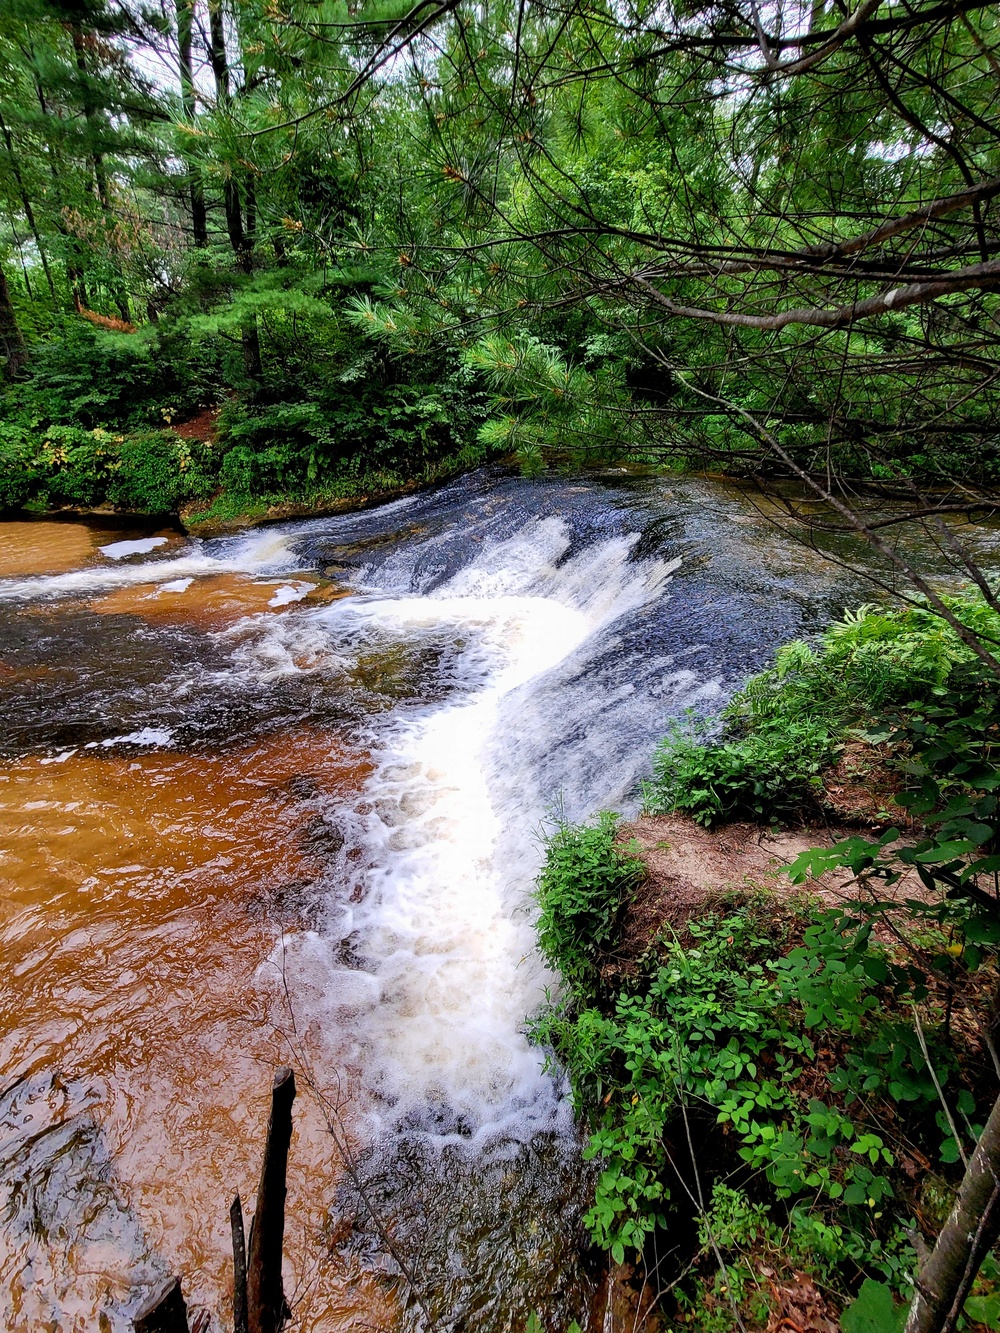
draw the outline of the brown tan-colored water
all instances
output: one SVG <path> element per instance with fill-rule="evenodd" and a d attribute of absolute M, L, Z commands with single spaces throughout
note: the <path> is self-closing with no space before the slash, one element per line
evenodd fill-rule
<path fill-rule="evenodd" d="M 0 1159 L 6 1184 L 0 1239 L 0 1322 L 12 1330 L 90 1330 L 122 1327 L 120 1311 L 158 1274 L 180 1273 L 189 1305 L 206 1307 L 222 1328 L 232 1291 L 228 1207 L 237 1188 L 251 1212 L 274 1068 L 285 1061 L 298 1065 L 300 1081 L 289 1173 L 286 1287 L 296 1312 L 292 1327 L 313 1332 L 392 1325 L 390 1298 L 326 1246 L 332 1194 L 342 1170 L 320 1103 L 302 1077 L 303 1046 L 281 984 L 281 938 L 308 928 L 309 889 L 329 864 L 320 803 L 356 793 L 372 767 L 365 756 L 328 732 L 305 727 L 215 752 L 125 752 L 100 747 L 0 761 Z M 281 582 L 215 575 L 180 594 L 149 598 L 150 586 L 130 587 L 97 601 L 100 608 L 216 629 L 267 606 Z M 81 524 L 4 524 L 0 569 L 6 575 L 60 570 L 84 563 L 95 549 L 94 534 Z M 316 601 L 331 594 L 313 582 L 300 590 Z M 331 1099 L 344 1095 L 334 1071 Z"/>
<path fill-rule="evenodd" d="M 123 613 L 136 614 L 154 623 L 186 624 L 209 630 L 225 629 L 248 615 L 264 612 L 276 612 L 298 604 L 321 605 L 347 595 L 349 590 L 316 579 L 256 580 L 247 575 L 226 573 L 193 579 L 187 587 L 175 589 L 146 585 L 124 587 L 90 602 L 91 609 L 108 614 Z M 274 604 L 283 587 L 294 592 L 294 598 Z"/>
<path fill-rule="evenodd" d="M 234 1189 L 252 1201 L 272 1071 L 297 1045 L 272 962 L 277 935 L 304 927 L 296 917 L 295 892 L 323 869 L 306 836 L 311 814 L 303 793 L 355 791 L 368 771 L 365 760 L 318 733 L 302 732 L 215 755 L 76 753 L 60 764 L 31 757 L 0 766 L 0 968 L 5 979 L 0 1005 L 0 1065 L 8 1080 L 54 1069 L 61 1085 L 86 1086 L 88 1113 L 99 1121 L 105 1156 L 113 1160 L 118 1203 L 136 1225 L 119 1229 L 123 1244 L 102 1247 L 100 1273 L 87 1272 L 86 1227 L 70 1222 L 58 1276 L 65 1318 L 51 1327 L 89 1329 L 108 1296 L 126 1297 L 144 1250 L 183 1278 L 189 1301 L 218 1311 L 230 1287 L 227 1209 Z M 297 1293 L 296 1327 L 339 1330 L 387 1316 L 384 1299 L 336 1260 L 324 1263 L 321 1239 L 340 1166 L 316 1100 L 304 1089 L 297 1105 L 289 1182 L 288 1286 Z M 12 1329 L 48 1327 L 35 1279 L 51 1260 L 52 1236 L 32 1246 L 15 1229 L 7 1233 L 4 1273 Z M 52 1114 L 73 1114 L 72 1097 Z"/>
<path fill-rule="evenodd" d="M 37 521 L 4 521 L 0 551 L 0 577 L 53 573 L 78 568 L 95 552 L 101 537 L 98 532 L 82 524 L 41 520 Z"/>

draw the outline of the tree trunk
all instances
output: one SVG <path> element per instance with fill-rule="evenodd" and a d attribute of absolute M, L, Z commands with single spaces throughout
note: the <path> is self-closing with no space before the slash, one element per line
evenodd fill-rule
<path fill-rule="evenodd" d="M 253 271 L 253 228 L 244 228 L 241 206 L 239 185 L 231 172 L 225 183 L 223 195 L 227 230 L 239 273 L 249 277 Z M 231 84 L 225 40 L 224 17 L 220 0 L 209 0 L 209 55 L 219 104 L 226 109 L 231 105 Z M 257 385 L 262 377 L 261 351 L 256 315 L 250 315 L 243 322 L 241 331 L 244 368 L 248 378 Z"/>
<path fill-rule="evenodd" d="M 53 183 L 53 195 L 56 201 L 55 218 L 56 228 L 67 241 L 67 248 L 65 264 L 67 283 L 74 305 L 78 298 L 87 304 L 87 296 L 84 281 L 84 270 L 82 262 L 82 248 L 78 239 L 71 235 L 61 215 L 60 201 L 62 193 L 60 187 L 63 169 L 62 164 L 54 153 L 46 148 L 46 154 Z M 34 83 L 37 98 L 43 118 L 51 115 L 41 81 L 36 75 Z"/>
<path fill-rule="evenodd" d="M 102 155 L 97 146 L 98 117 L 88 83 L 89 75 L 87 68 L 85 42 L 82 30 L 75 23 L 72 28 L 72 38 L 76 61 L 81 83 L 81 94 L 86 122 L 92 138 L 91 145 L 91 163 L 93 168 L 97 197 L 106 213 L 109 208 L 108 183 Z"/>
<path fill-rule="evenodd" d="M 276 1074 L 272 1091 L 272 1105 L 255 1213 L 250 1234 L 247 1274 L 247 1312 L 249 1333 L 278 1333 L 285 1320 L 287 1308 L 282 1285 L 282 1259 L 287 1162 L 292 1126 L 292 1105 L 295 1095 L 295 1081 L 292 1069 L 282 1067 Z"/>
<path fill-rule="evenodd" d="M 17 184 L 27 222 L 32 233 L 54 305 L 56 301 L 56 291 L 44 247 L 42 242 L 32 204 L 19 169 L 10 132 L 4 120 L 0 115 L 0 133 L 2 133 L 13 175 Z"/>
<path fill-rule="evenodd" d="M 231 93 L 228 63 L 226 50 L 223 13 L 220 0 L 209 0 L 208 6 L 209 16 L 209 56 L 215 82 L 218 99 L 228 105 Z"/>
<path fill-rule="evenodd" d="M 181 99 L 185 118 L 193 127 L 196 117 L 196 102 L 192 55 L 192 37 L 194 0 L 176 0 L 176 16 L 178 40 Z M 194 243 L 197 248 L 204 248 L 208 245 L 207 216 L 202 178 L 198 165 L 188 162 L 190 176 L 190 198 Z"/>
<path fill-rule="evenodd" d="M 15 378 L 22 372 L 27 361 L 27 350 L 10 297 L 5 271 L 0 268 L 0 347 L 5 358 L 7 378 Z"/>
<path fill-rule="evenodd" d="M 72 38 L 81 85 L 81 93 L 86 121 L 91 138 L 91 157 L 96 193 L 103 211 L 105 227 L 108 228 L 109 215 L 112 211 L 106 170 L 102 153 L 99 149 L 100 118 L 90 89 L 86 53 L 86 41 L 82 29 L 74 23 L 72 30 Z M 119 282 L 111 288 L 111 296 L 124 324 L 132 321 L 127 291 L 125 283 Z"/>
<path fill-rule="evenodd" d="M 976 1146 L 950 1214 L 931 1253 L 918 1269 L 915 1292 L 905 1327 L 905 1333 L 947 1333 L 954 1328 L 982 1262 L 1000 1235 L 1000 1102 L 998 1098 Z"/>

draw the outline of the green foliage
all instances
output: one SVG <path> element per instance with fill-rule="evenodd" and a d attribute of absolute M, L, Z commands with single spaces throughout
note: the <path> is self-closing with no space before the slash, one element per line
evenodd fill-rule
<path fill-rule="evenodd" d="M 252 406 L 235 404 L 223 415 L 223 437 L 229 447 L 222 471 L 223 484 L 236 495 L 299 494 L 364 470 L 393 474 L 399 483 L 461 452 L 476 420 L 476 399 L 470 394 L 465 404 L 452 408 L 443 393 L 428 386 L 349 382 L 322 386 L 315 398 Z"/>
<path fill-rule="evenodd" d="M 920 1077 L 920 1052 L 902 1049 L 908 1084 L 889 1078 L 888 1068 L 901 1051 L 884 1015 L 890 970 L 882 951 L 834 911 L 808 915 L 799 925 L 802 943 L 788 950 L 752 907 L 727 916 L 712 915 L 689 925 L 691 945 L 663 939 L 653 965 L 634 990 L 622 991 L 606 1014 L 590 1000 L 590 991 L 572 986 L 572 998 L 542 1013 L 533 1024 L 534 1038 L 552 1047 L 569 1069 L 578 1106 L 592 1119 L 593 1131 L 585 1154 L 604 1162 L 588 1224 L 596 1240 L 619 1257 L 662 1221 L 669 1179 L 676 1167 L 668 1143 L 682 1144 L 691 1124 L 708 1115 L 727 1132 L 736 1159 L 768 1182 L 774 1199 L 825 1199 L 877 1215 L 893 1189 L 885 1172 L 894 1165 L 893 1151 L 880 1127 L 845 1106 L 863 1092 L 867 1102 L 875 1088 L 907 1098 L 916 1087 L 928 1106 L 934 1103 L 935 1089 Z M 801 1091 L 803 1076 L 817 1059 L 815 1032 L 825 1041 L 848 1037 L 863 1054 L 829 1071 L 827 1101 Z M 541 904 L 546 910 L 554 866 L 563 861 L 566 832 L 541 878 Z M 590 873 L 598 904 L 606 900 L 605 882 L 618 865 L 613 858 Z M 579 973 L 580 942 L 570 942 L 567 979 Z M 583 878 L 576 874 L 576 901 L 582 897 Z M 599 917 L 606 949 L 607 915 Z M 579 906 L 576 920 L 588 920 Z"/>
<path fill-rule="evenodd" d="M 41 477 L 39 466 L 36 461 L 37 445 L 30 432 L 17 428 L 10 428 L 0 431 L 0 511 L 22 506 L 33 497 Z"/>
<path fill-rule="evenodd" d="M 103 503 L 154 513 L 175 509 L 183 502 L 208 496 L 217 484 L 218 455 L 210 446 L 178 437 L 170 431 L 140 431 L 118 434 L 105 430 L 53 425 L 38 431 L 11 424 L 0 426 L 0 507 L 16 507 L 32 502 L 53 506 L 64 505 L 90 507 Z"/>
<path fill-rule="evenodd" d="M 771 818 L 800 809 L 821 782 L 820 771 L 831 759 L 834 744 L 828 728 L 821 719 L 800 718 L 761 725 L 745 735 L 731 740 L 713 741 L 704 738 L 704 730 L 691 725 L 676 724 L 661 743 L 653 759 L 654 778 L 643 787 L 645 808 L 651 813 L 677 811 L 690 815 L 698 822 L 709 826 L 721 820 L 741 818 Z"/>
<path fill-rule="evenodd" d="M 911 606 L 897 607 L 867 605 L 846 614 L 821 634 L 816 648 L 799 640 L 779 649 L 774 667 L 754 677 L 734 696 L 726 711 L 727 718 L 753 725 L 772 719 L 790 719 L 801 715 L 825 717 L 833 725 L 876 718 L 885 710 L 943 698 L 951 682 L 970 670 L 981 678 L 983 669 L 974 651 L 936 611 L 918 597 Z M 958 620 L 986 640 L 1000 641 L 1000 618 L 985 602 L 978 589 L 942 598 Z"/>
<path fill-rule="evenodd" d="M 992 677 L 972 649 L 940 615 L 920 601 L 904 608 L 866 606 L 845 615 L 823 632 L 815 646 L 798 640 L 778 650 L 774 666 L 751 678 L 723 710 L 724 734 L 716 739 L 694 724 L 674 726 L 654 757 L 654 778 L 644 788 L 645 807 L 653 812 L 678 810 L 707 825 L 733 818 L 778 818 L 809 810 L 822 786 L 822 774 L 849 737 L 914 747 L 929 755 L 952 746 L 951 769 L 973 774 L 979 759 L 970 751 L 960 755 L 955 747 L 980 745 L 989 716 L 979 696 L 992 697 Z M 986 641 L 1000 640 L 1000 619 L 976 590 L 944 599 L 958 620 Z M 922 795 L 904 798 L 914 813 L 927 813 L 945 792 L 923 773 Z M 970 828 L 991 806 L 989 800 L 965 811 L 966 824 L 948 824 L 949 832 L 977 836 Z M 970 716 L 961 741 L 953 723 L 956 708 Z M 887 720 L 906 714 L 902 732 Z"/>
<path fill-rule="evenodd" d="M 577 994 L 591 994 L 597 986 L 600 960 L 612 941 L 621 908 L 644 874 L 642 862 L 616 840 L 617 821 L 611 814 L 603 814 L 593 826 L 560 825 L 548 842 L 545 866 L 539 881 L 537 894 L 540 910 L 537 928 L 539 945 L 546 962 L 558 969 Z"/>
<path fill-rule="evenodd" d="M 841 1317 L 841 1327 L 844 1333 L 902 1333 L 907 1313 L 907 1307 L 894 1302 L 891 1289 L 885 1284 L 866 1278 L 856 1298 L 844 1311 Z"/>
<path fill-rule="evenodd" d="M 811 1274 L 845 1303 L 844 1329 L 896 1328 L 901 1314 L 892 1293 L 909 1294 L 914 1256 L 898 1196 L 910 1189 L 899 1155 L 924 1152 L 947 1166 L 960 1157 L 951 1119 L 942 1112 L 935 1075 L 971 1148 L 979 1132 L 980 1096 L 948 1040 L 941 1012 L 930 1003 L 925 959 L 968 972 L 971 941 L 953 948 L 935 919 L 919 925 L 919 956 L 898 956 L 879 943 L 863 909 L 850 914 L 806 904 L 777 912 L 771 901 L 757 899 L 689 921 L 684 939 L 662 936 L 614 992 L 601 982 L 600 963 L 615 957 L 620 941 L 623 902 L 640 872 L 615 836 L 615 821 L 608 815 L 589 828 L 557 828 L 539 881 L 540 937 L 546 960 L 561 971 L 566 989 L 532 1019 L 531 1033 L 569 1073 L 576 1106 L 591 1128 L 585 1155 L 600 1166 L 587 1224 L 595 1241 L 620 1262 L 660 1227 L 684 1198 L 692 1151 L 700 1161 L 707 1143 L 716 1166 L 711 1204 L 699 1219 L 704 1264 L 677 1296 L 680 1310 L 696 1312 L 700 1326 L 729 1330 L 734 1299 L 746 1314 L 767 1307 L 767 1285 L 754 1275 L 761 1264 L 784 1265 Z M 1000 943 L 1000 926 L 979 925 L 979 937 Z M 916 1006 L 923 1008 L 923 1047 L 913 1019 Z M 990 1315 L 991 1287 L 976 1295 Z"/>
<path fill-rule="evenodd" d="M 121 429 L 164 424 L 175 417 L 189 414 L 214 392 L 218 377 L 212 350 L 190 342 L 168 323 L 133 335 L 102 331 L 82 322 L 67 322 L 58 335 L 39 344 L 33 357 L 30 378 L 10 388 L 0 404 L 2 417 L 39 424 L 58 424 Z"/>
<path fill-rule="evenodd" d="M 826 767 L 848 739 L 879 747 L 907 783 L 897 801 L 923 823 L 903 840 L 896 828 L 803 853 L 789 869 L 797 884 L 832 869 L 847 870 L 869 887 L 849 913 L 804 906 L 765 915 L 753 902 L 688 922 L 685 939 L 660 938 L 618 991 L 574 983 L 586 945 L 574 937 L 566 971 L 555 939 L 546 954 L 569 981 L 569 991 L 535 1018 L 532 1031 L 569 1071 L 578 1109 L 591 1124 L 587 1154 L 602 1164 L 588 1221 L 593 1237 L 619 1260 L 665 1222 L 683 1190 L 685 1145 L 711 1143 L 718 1157 L 712 1206 L 701 1214 L 701 1250 L 715 1257 L 711 1278 L 700 1268 L 677 1300 L 703 1328 L 729 1330 L 734 1302 L 750 1317 L 765 1298 L 754 1264 L 792 1264 L 842 1296 L 845 1333 L 899 1330 L 902 1313 L 892 1293 L 908 1294 L 914 1260 L 899 1195 L 910 1192 L 899 1154 L 922 1153 L 946 1171 L 970 1152 L 982 1130 L 984 1094 L 933 997 L 966 995 L 974 1012 L 977 969 L 994 966 L 1000 937 L 994 878 L 999 871 L 1000 701 L 991 669 L 962 637 L 964 627 L 989 646 L 1000 637 L 1000 620 L 978 589 L 945 598 L 957 628 L 921 602 L 901 609 L 865 607 L 834 624 L 814 644 L 792 643 L 731 700 L 720 738 L 691 722 L 675 729 L 659 749 L 646 807 L 686 811 L 707 824 L 737 815 L 773 817 L 806 809 Z M 984 1322 L 999 1321 L 991 1279 L 981 1279 L 969 1311 Z M 620 910 L 601 919 L 601 954 L 614 955 Z M 907 873 L 919 877 L 925 893 L 918 899 L 889 895 Z M 879 943 L 874 924 L 890 915 L 901 950 Z M 598 903 L 610 859 L 602 870 L 586 869 Z M 585 923 L 586 880 L 575 881 L 578 920 Z M 542 912 L 552 880 L 548 864 L 540 882 Z"/>
<path fill-rule="evenodd" d="M 997 794 L 1000 782 L 1000 700 L 992 672 L 953 629 L 919 608 L 880 618 L 901 632 L 874 640 L 890 646 L 888 670 L 875 673 L 882 685 L 891 675 L 893 710 L 877 718 L 873 708 L 855 697 L 856 719 L 893 754 L 908 786 L 894 799 L 913 818 L 918 830 L 903 838 L 896 827 L 875 838 L 858 835 L 826 848 L 814 848 L 798 857 L 788 871 L 796 884 L 830 870 L 845 869 L 872 888 L 870 913 L 892 911 L 884 893 L 908 874 L 915 875 L 926 892 L 922 900 L 906 899 L 905 910 L 909 920 L 922 920 L 948 930 L 953 942 L 936 947 L 933 966 L 940 976 L 975 969 L 992 959 L 1000 937 L 1000 916 L 995 897 L 996 874 L 1000 871 L 1000 829 Z M 947 599 L 953 613 L 984 642 L 992 645 L 1000 629 L 1000 619 L 978 592 Z M 898 675 L 901 661 L 912 663 L 913 676 L 908 687 Z M 868 680 L 878 659 L 867 653 Z"/>

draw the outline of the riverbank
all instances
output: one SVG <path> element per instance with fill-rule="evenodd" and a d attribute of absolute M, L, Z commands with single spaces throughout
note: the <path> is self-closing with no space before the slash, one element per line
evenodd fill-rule
<path fill-rule="evenodd" d="M 934 1246 L 996 1094 L 993 1049 L 1000 911 L 996 908 L 998 703 L 993 673 L 963 637 L 996 633 L 996 613 L 976 590 L 942 603 L 955 625 L 925 607 L 849 612 L 811 642 L 794 641 L 736 692 L 716 723 L 677 723 L 657 751 L 642 818 L 624 825 L 608 814 L 587 825 L 562 824 L 552 836 L 539 884 L 539 945 L 564 987 L 532 1020 L 533 1037 L 567 1070 L 599 1175 L 587 1222 L 592 1238 L 617 1262 L 634 1261 L 664 1291 L 663 1316 L 714 1333 L 792 1326 L 815 1333 L 900 1325 L 913 1290 L 918 1256 Z M 966 1319 L 994 1327 L 1000 1304 L 997 1263 L 987 1254 L 967 1306 Z"/>
<path fill-rule="evenodd" d="M 426 467 L 413 477 L 365 473 L 306 491 L 252 493 L 219 486 L 218 446 L 195 441 L 203 451 L 198 471 L 185 477 L 186 466 L 170 476 L 156 476 L 148 454 L 132 474 L 117 457 L 104 466 L 115 478 L 95 478 L 91 458 L 75 464 L 89 473 L 84 479 L 74 473 L 72 459 L 57 459 L 61 467 L 31 476 L 9 474 L 0 493 L 0 518 L 82 519 L 110 523 L 116 519 L 127 526 L 172 524 L 194 536 L 216 536 L 266 524 L 305 518 L 323 518 L 374 507 L 442 484 L 458 475 L 464 468 L 449 461 L 434 467 Z M 169 458 L 177 452 L 184 464 L 190 447 L 168 432 L 159 432 L 153 442 L 156 454 Z"/>

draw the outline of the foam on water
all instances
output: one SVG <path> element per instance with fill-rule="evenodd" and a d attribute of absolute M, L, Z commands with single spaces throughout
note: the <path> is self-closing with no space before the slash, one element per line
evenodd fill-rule
<path fill-rule="evenodd" d="M 171 730 L 164 728 L 147 728 L 138 731 L 105 739 L 99 743 L 101 747 L 106 748 L 117 745 L 130 745 L 161 748 L 171 746 L 173 738 L 173 734 Z M 85 748 L 94 748 L 95 743 L 91 742 Z"/>
<path fill-rule="evenodd" d="M 525 1140 L 538 1130 L 568 1123 L 568 1113 L 522 1033 L 524 1019 L 541 999 L 547 978 L 538 962 L 527 905 L 540 854 L 538 832 L 545 805 L 528 812 L 498 800 L 489 776 L 500 755 L 507 770 L 517 770 L 522 738 L 500 725 L 501 708 L 586 651 L 616 619 L 661 595 L 677 562 L 629 563 L 634 538 L 610 538 L 570 556 L 570 534 L 561 519 L 533 522 L 512 538 L 489 545 L 454 577 L 426 596 L 364 597 L 341 602 L 309 617 L 311 637 L 324 630 L 333 645 L 367 637 L 374 628 L 410 639 L 446 627 L 463 645 L 461 665 L 467 688 L 455 702 L 394 719 L 374 741 L 378 767 L 354 816 L 353 843 L 364 855 L 353 903 L 338 903 L 323 934 L 312 932 L 282 942 L 283 968 L 300 1011 L 336 1049 L 346 1031 L 368 1095 L 360 1098 L 373 1139 L 396 1128 L 482 1143 L 499 1135 Z M 355 957 L 353 967 L 339 961 L 346 948 Z M 288 639 L 287 623 L 272 632 Z"/>
<path fill-rule="evenodd" d="M 183 580 L 191 580 L 206 575 L 226 573 L 281 574 L 301 568 L 302 562 L 289 545 L 289 533 L 282 530 L 266 529 L 241 536 L 203 541 L 191 538 L 177 556 L 133 561 L 124 565 L 97 565 L 56 575 L 0 579 L 0 601 L 72 596 L 155 581 L 177 585 Z M 101 549 L 115 559 L 129 554 L 152 551 L 152 546 L 167 542 L 165 538 L 152 538 L 139 541 L 115 543 Z M 166 590 L 179 591 L 179 586 Z"/>
<path fill-rule="evenodd" d="M 279 586 L 267 605 L 271 607 L 277 608 L 303 600 L 314 585 L 306 582 L 297 581 Z"/>
<path fill-rule="evenodd" d="M 148 554 L 159 546 L 167 544 L 168 539 L 164 537 L 151 537 L 134 540 L 124 540 L 108 544 L 98 548 L 101 553 L 108 558 L 118 560 L 138 554 Z"/>
<path fill-rule="evenodd" d="M 181 578 L 159 585 L 150 596 L 155 597 L 165 592 L 176 593 L 182 593 L 186 591 L 194 581 L 194 577 L 190 576 L 185 578 Z"/>

